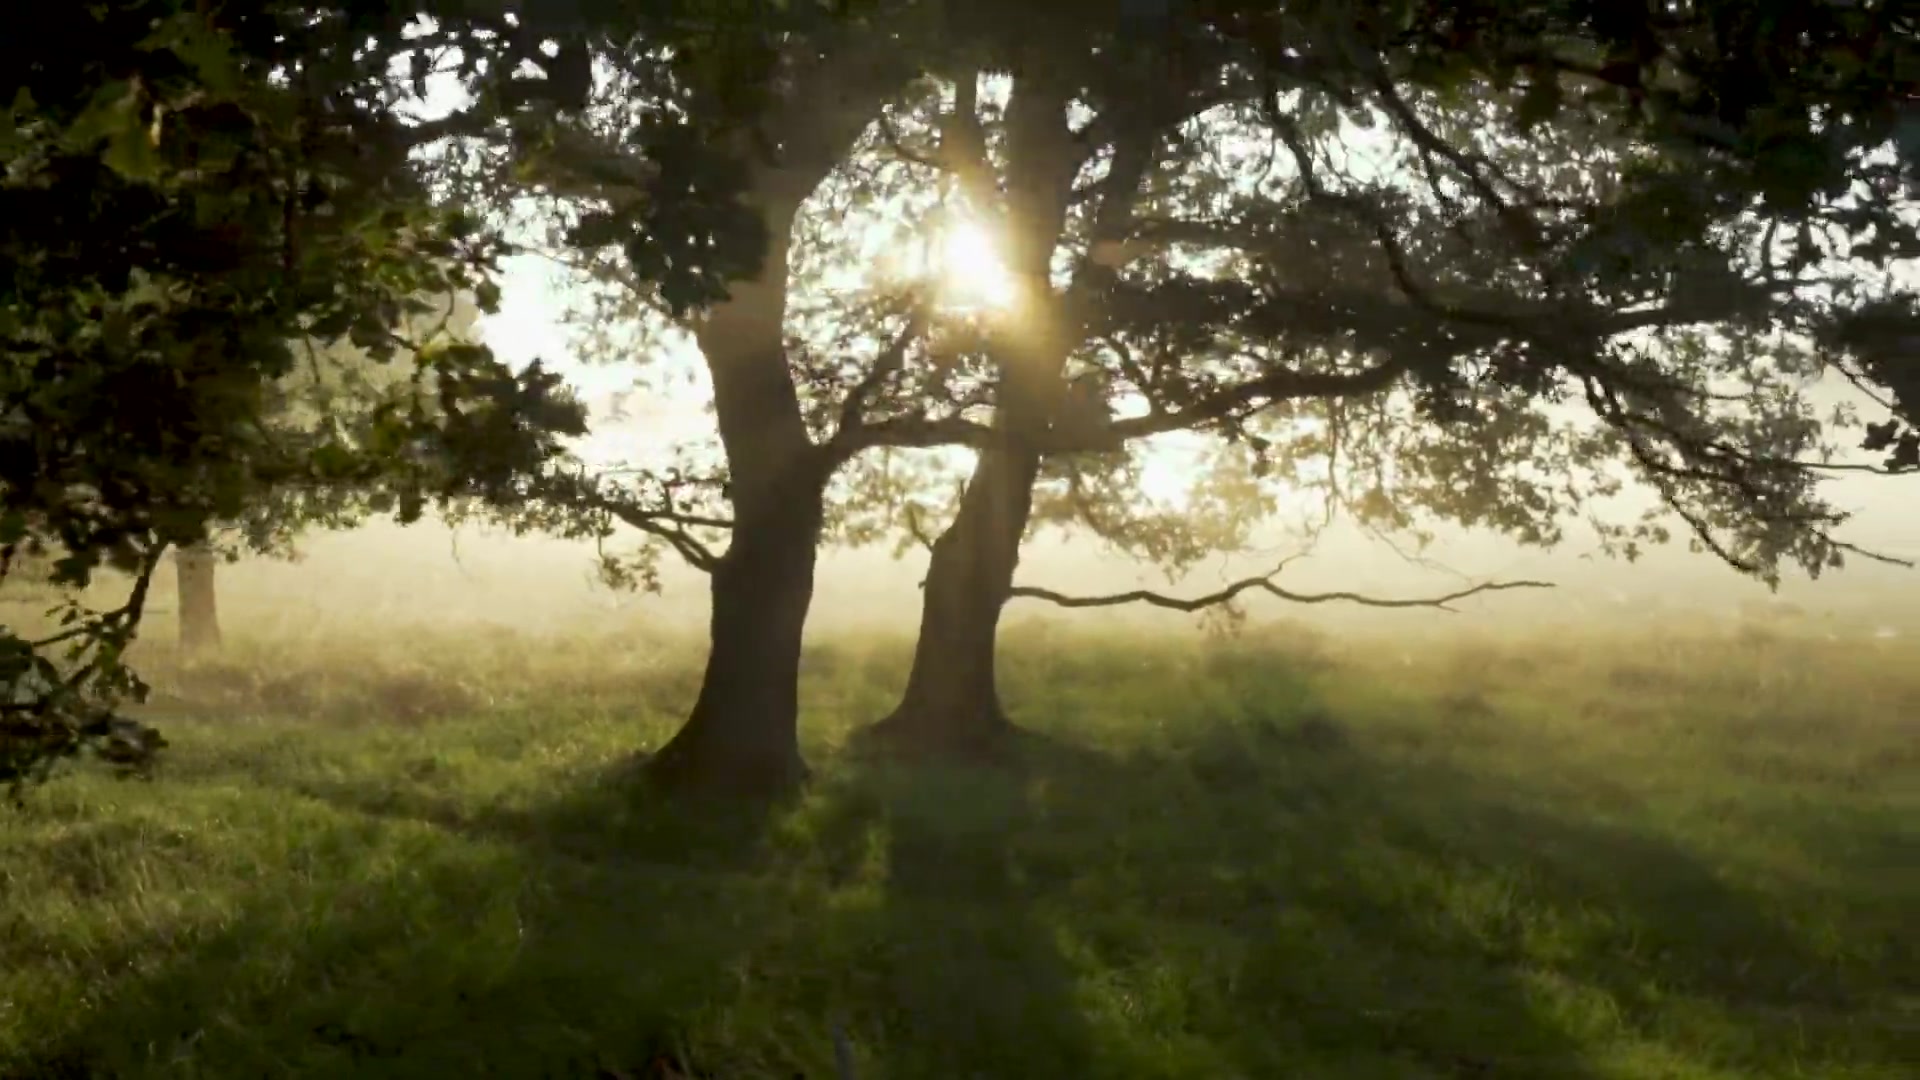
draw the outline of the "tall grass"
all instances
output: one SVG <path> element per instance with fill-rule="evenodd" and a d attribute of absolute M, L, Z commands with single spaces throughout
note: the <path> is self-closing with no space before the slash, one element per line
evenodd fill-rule
<path fill-rule="evenodd" d="M 850 730 L 882 713 L 903 681 L 903 641 L 834 639 L 809 649 L 804 727 L 817 778 L 802 799 L 768 812 L 655 804 L 631 781 L 632 754 L 667 737 L 696 688 L 698 648 L 633 627 L 595 637 L 254 632 L 197 665 L 148 649 L 171 755 L 152 784 L 81 772 L 33 794 L 26 811 L 0 816 L 0 1076 L 834 1077 L 837 1040 L 867 1077 L 1908 1077 L 1920 1053 L 1920 976 L 1913 922 L 1920 900 L 1920 650 L 1898 643 L 1841 644 L 1762 635 L 1560 635 L 1550 640 L 1322 637 L 1280 626 L 1231 642 L 1128 638 L 1028 624 L 1005 647 L 1007 699 L 1035 737 L 1017 765 L 991 771 L 867 766 L 840 752 Z"/>

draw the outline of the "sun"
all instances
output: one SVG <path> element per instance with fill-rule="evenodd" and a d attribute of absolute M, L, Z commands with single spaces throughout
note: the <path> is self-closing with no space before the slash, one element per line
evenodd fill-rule
<path fill-rule="evenodd" d="M 941 227 L 935 240 L 933 265 L 943 303 L 951 309 L 963 312 L 1006 310 L 1014 304 L 1015 289 L 994 237 L 978 222 L 958 216 Z"/>
<path fill-rule="evenodd" d="M 992 228 L 967 214 L 948 211 L 914 226 L 873 227 L 854 263 L 834 273 L 837 282 L 847 284 L 861 280 L 891 288 L 908 283 L 932 289 L 939 307 L 954 315 L 969 316 L 1008 312 L 1016 306 L 1018 292 Z"/>

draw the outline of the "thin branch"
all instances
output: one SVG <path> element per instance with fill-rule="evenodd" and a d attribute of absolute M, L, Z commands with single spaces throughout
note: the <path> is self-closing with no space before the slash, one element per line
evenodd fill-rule
<path fill-rule="evenodd" d="M 1096 596 L 1074 596 L 1035 586 L 1013 586 L 1010 596 L 1041 599 L 1065 608 L 1096 608 L 1138 603 L 1189 613 L 1231 602 L 1243 594 L 1254 591 L 1263 592 L 1293 603 L 1316 604 L 1341 601 L 1377 608 L 1428 608 L 1457 613 L 1451 603 L 1480 594 L 1521 589 L 1553 588 L 1552 583 L 1528 580 L 1483 583 L 1438 596 L 1422 598 L 1382 598 L 1346 591 L 1323 593 L 1300 593 L 1280 587 L 1274 580 L 1291 561 L 1290 557 L 1268 574 L 1242 579 L 1211 593 L 1192 598 L 1179 598 L 1144 589 Z"/>
<path fill-rule="evenodd" d="M 921 508 L 918 503 L 908 501 L 903 508 L 904 524 L 910 536 L 930 553 L 934 550 L 935 540 L 926 530 L 921 520 Z"/>
<path fill-rule="evenodd" d="M 605 514 L 633 528 L 664 541 L 691 566 L 704 572 L 712 572 L 721 557 L 689 530 L 696 529 L 727 530 L 734 526 L 730 519 L 704 515 L 683 513 L 672 509 L 669 495 L 667 508 L 652 509 L 603 491 L 583 477 L 572 477 L 572 483 L 563 488 L 551 487 L 540 494 L 561 505 L 570 505 Z"/>
<path fill-rule="evenodd" d="M 1891 413 L 1899 413 L 1898 405 L 1879 388 L 1870 384 L 1867 376 L 1850 368 L 1837 358 L 1830 358 L 1827 365 L 1832 369 L 1838 371 L 1847 382 L 1866 397 L 1875 405 Z"/>
<path fill-rule="evenodd" d="M 1489 173 L 1510 189 L 1530 198 L 1529 192 L 1482 155 L 1460 150 L 1429 128 L 1399 92 L 1389 73 L 1382 69 L 1374 74 L 1374 88 L 1383 104 L 1399 123 L 1405 133 L 1421 150 L 1444 157 L 1459 170 L 1462 177 L 1493 209 L 1524 246 L 1538 242 L 1537 225 L 1513 206 L 1487 177 Z"/>
<path fill-rule="evenodd" d="M 1148 402 L 1150 414 L 1159 415 L 1167 412 L 1156 391 L 1160 389 L 1157 377 L 1141 366 L 1133 351 L 1119 335 L 1108 335 L 1101 340 L 1112 353 L 1122 374 L 1133 382 Z"/>
<path fill-rule="evenodd" d="M 632 527 L 665 541 L 690 565 L 700 571 L 710 573 L 717 567 L 720 556 L 709 547 L 681 527 L 662 517 L 643 513 L 627 513 L 614 506 L 607 506 L 606 511 Z"/>
<path fill-rule="evenodd" d="M 891 115 L 892 109 L 881 110 L 877 118 L 877 127 L 883 140 L 896 157 L 910 164 L 942 172 L 951 172 L 949 164 L 941 160 L 937 150 L 931 153 L 915 150 L 906 145 L 894 123 Z"/>
<path fill-rule="evenodd" d="M 102 612 L 95 612 L 71 626 L 43 638 L 27 641 L 28 647 L 36 651 L 84 636 L 93 636 L 120 632 L 138 624 L 143 612 L 152 577 L 170 545 L 161 542 L 141 560 L 127 600 L 121 606 Z M 89 665 L 81 671 L 90 671 L 94 665 Z"/>
<path fill-rule="evenodd" d="M 1410 365 L 1404 358 L 1391 358 L 1359 371 L 1326 373 L 1279 370 L 1209 395 L 1186 409 L 1117 420 L 1092 440 L 1077 432 L 1070 437 L 1056 434 L 1038 441 L 1042 450 L 1049 453 L 1110 451 L 1130 440 L 1173 431 L 1195 429 L 1226 418 L 1239 409 L 1307 397 L 1327 398 L 1355 396 L 1381 391 L 1391 386 Z"/>

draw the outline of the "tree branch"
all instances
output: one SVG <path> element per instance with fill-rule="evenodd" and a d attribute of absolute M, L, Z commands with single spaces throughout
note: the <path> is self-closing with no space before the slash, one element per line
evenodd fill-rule
<path fill-rule="evenodd" d="M 712 572 L 720 557 L 690 529 L 727 530 L 734 526 L 730 518 L 683 512 L 675 508 L 673 492 L 689 482 L 676 477 L 660 479 L 660 506 L 650 506 L 636 499 L 605 490 L 596 479 L 583 474 L 549 475 L 536 490 L 529 493 L 530 498 L 551 505 L 602 514 L 665 542 L 692 567 L 705 572 Z M 603 536 L 605 531 L 594 525 L 594 532 Z"/>
<path fill-rule="evenodd" d="M 718 563 L 720 557 L 707 545 L 689 533 L 681 515 L 646 512 L 614 501 L 595 500 L 591 503 L 631 527 L 661 539 L 674 549 L 688 564 L 703 572 L 712 573 Z M 722 527 L 717 525 L 702 523 L 706 527 Z"/>
<path fill-rule="evenodd" d="M 909 318 L 908 324 L 881 353 L 860 380 L 848 393 L 841 407 L 836 429 L 828 444 L 828 454 L 837 455 L 839 446 L 856 436 L 866 425 L 864 412 L 872 397 L 879 388 L 903 368 L 909 347 L 923 333 L 926 323 L 925 311 L 917 306 Z"/>
<path fill-rule="evenodd" d="M 876 448 L 923 449 L 953 446 L 984 448 L 990 441 L 991 429 L 986 425 L 957 416 L 944 417 L 902 417 L 861 425 L 843 437 L 839 435 L 829 444 L 831 461 L 838 465 L 867 450 Z"/>
<path fill-rule="evenodd" d="M 1486 157 L 1457 148 L 1428 127 L 1399 92 L 1388 72 L 1382 69 L 1374 73 L 1374 88 L 1386 109 L 1398 122 L 1401 128 L 1423 153 L 1437 155 L 1454 165 L 1468 185 L 1485 200 L 1525 248 L 1538 243 L 1538 231 L 1534 222 L 1519 211 L 1503 196 L 1488 175 L 1508 188 L 1531 199 L 1531 194 Z"/>
<path fill-rule="evenodd" d="M 1072 608 L 1106 607 L 1137 603 L 1189 613 L 1228 603 L 1248 592 L 1263 592 L 1293 603 L 1314 604 L 1342 601 L 1370 607 L 1389 608 L 1429 608 L 1451 612 L 1457 611 L 1451 604 L 1459 600 L 1482 594 L 1521 589 L 1552 588 L 1552 583 L 1530 580 L 1483 583 L 1438 596 L 1422 598 L 1382 598 L 1346 591 L 1323 593 L 1300 593 L 1280 587 L 1274 580 L 1294 559 L 1289 557 L 1268 574 L 1242 579 L 1211 593 L 1192 598 L 1179 598 L 1144 589 L 1096 596 L 1074 596 L 1035 586 L 1013 586 L 1010 596 L 1045 600 L 1061 607 Z"/>
<path fill-rule="evenodd" d="M 1174 431 L 1196 429 L 1226 418 L 1239 409 L 1306 397 L 1348 397 L 1384 391 L 1411 366 L 1405 358 L 1396 356 L 1359 371 L 1327 373 L 1279 370 L 1209 395 L 1188 408 L 1119 419 L 1090 440 L 1084 433 L 1053 433 L 1036 440 L 1041 451 L 1051 453 L 1105 452 L 1115 450 L 1131 440 Z"/>

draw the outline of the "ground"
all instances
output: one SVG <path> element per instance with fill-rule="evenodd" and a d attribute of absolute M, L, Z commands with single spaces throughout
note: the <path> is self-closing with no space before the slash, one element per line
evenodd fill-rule
<path fill-rule="evenodd" d="M 1899 641 L 1841 643 L 1694 634 L 1382 641 L 1268 628 L 1231 643 L 1101 636 L 1036 626 L 1017 631 L 1004 672 L 1010 711 L 1036 735 L 1015 766 L 972 772 L 862 764 L 839 750 L 855 724 L 884 714 L 904 677 L 905 642 L 828 640 L 808 653 L 805 729 L 815 780 L 798 802 L 760 813 L 650 802 L 631 782 L 633 750 L 662 742 L 694 693 L 696 649 L 629 631 L 534 642 L 512 633 L 360 644 L 240 639 L 218 661 L 183 669 L 155 652 L 170 757 L 153 783 L 72 773 L 0 820 L 0 1076 L 625 1077 L 683 1075 L 833 1078 L 838 1047 L 866 1078 L 1907 1077 L 1920 1039 L 1920 972 L 1910 920 L 1920 901 L 1920 649 Z"/>

